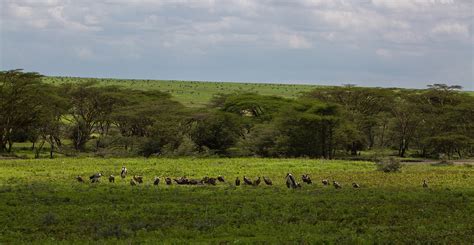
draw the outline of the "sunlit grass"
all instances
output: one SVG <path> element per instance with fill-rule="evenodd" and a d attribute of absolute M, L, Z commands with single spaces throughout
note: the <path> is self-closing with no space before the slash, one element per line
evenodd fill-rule
<path fill-rule="evenodd" d="M 384 173 L 377 171 L 374 163 L 301 159 L 257 159 L 251 158 L 229 159 L 144 159 L 140 158 L 118 159 L 81 158 L 77 159 L 59 159 L 23 160 L 5 160 L 0 162 L 0 243 L 36 242 L 40 243 L 62 240 L 74 242 L 91 240 L 113 243 L 146 242 L 220 242 L 227 241 L 280 243 L 285 241 L 345 243 L 390 242 L 394 243 L 419 241 L 426 242 L 468 243 L 473 241 L 474 181 L 474 169 L 463 165 L 437 166 L 422 164 L 405 165 L 400 173 Z M 190 178 L 223 175 L 229 183 L 221 183 L 216 186 L 167 186 L 162 183 L 157 187 L 152 185 L 153 176 L 176 177 L 184 175 Z M 298 177 L 304 173 L 309 173 L 315 183 L 296 190 L 287 190 L 283 178 L 288 171 Z M 262 184 L 258 187 L 244 186 L 236 187 L 232 184 L 235 177 L 244 175 L 253 178 L 266 175 L 274 181 L 273 187 Z M 73 178 L 79 174 L 86 178 L 96 172 L 101 172 L 106 176 L 113 174 L 117 176 L 116 184 L 110 184 L 104 177 L 99 184 L 79 183 Z M 145 176 L 145 184 L 135 187 L 129 186 L 129 177 L 123 180 L 118 176 L 122 164 L 128 167 L 130 176 L 134 174 Z M 337 181 L 344 186 L 341 190 L 322 186 L 319 181 L 324 178 Z M 361 185 L 361 189 L 354 189 L 349 186 L 354 181 Z M 422 179 L 428 179 L 429 189 L 422 187 Z"/>

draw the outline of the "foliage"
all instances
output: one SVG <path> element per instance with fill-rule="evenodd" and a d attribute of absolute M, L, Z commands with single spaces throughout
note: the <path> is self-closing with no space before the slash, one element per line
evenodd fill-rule
<path fill-rule="evenodd" d="M 378 162 L 378 170 L 388 173 L 391 172 L 400 172 L 402 167 L 402 165 L 398 159 L 391 157 L 387 159 L 384 159 Z"/>

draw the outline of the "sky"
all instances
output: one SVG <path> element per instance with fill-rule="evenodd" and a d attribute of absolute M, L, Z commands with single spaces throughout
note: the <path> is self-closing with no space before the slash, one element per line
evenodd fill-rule
<path fill-rule="evenodd" d="M 21 68 L 47 75 L 149 79 L 287 83 L 304 83 L 329 85 L 354 84 L 366 86 L 423 88 L 428 84 L 441 83 L 462 85 L 467 90 L 474 90 L 474 1 L 470 0 L 0 0 L 0 70 Z"/>

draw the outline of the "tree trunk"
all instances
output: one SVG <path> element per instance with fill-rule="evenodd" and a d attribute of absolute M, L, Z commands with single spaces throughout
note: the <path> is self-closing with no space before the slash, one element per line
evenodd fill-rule
<path fill-rule="evenodd" d="M 351 150 L 351 154 L 352 156 L 356 156 L 357 154 L 356 142 L 354 141 L 353 140 Z"/>
<path fill-rule="evenodd" d="M 50 159 L 53 159 L 54 145 L 53 137 L 51 135 L 50 137 Z"/>

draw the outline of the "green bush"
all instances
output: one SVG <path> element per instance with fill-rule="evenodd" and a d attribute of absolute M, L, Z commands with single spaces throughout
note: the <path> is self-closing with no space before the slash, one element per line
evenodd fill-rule
<path fill-rule="evenodd" d="M 392 157 L 391 158 L 382 160 L 378 162 L 378 170 L 388 173 L 389 172 L 400 172 L 402 167 L 402 165 L 399 160 Z"/>

